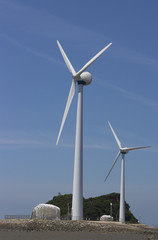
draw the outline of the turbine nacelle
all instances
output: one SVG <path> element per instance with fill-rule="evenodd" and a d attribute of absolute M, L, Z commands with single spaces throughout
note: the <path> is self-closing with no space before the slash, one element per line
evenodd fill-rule
<path fill-rule="evenodd" d="M 122 148 L 120 148 L 120 152 L 123 154 L 127 154 L 129 151 L 130 150 L 126 147 Z"/>
<path fill-rule="evenodd" d="M 80 73 L 82 74 L 80 75 L 78 80 L 77 78 L 77 82 L 83 82 L 83 85 L 89 85 L 92 81 L 92 77 L 91 73 L 87 72 L 82 72 L 84 73 Z"/>

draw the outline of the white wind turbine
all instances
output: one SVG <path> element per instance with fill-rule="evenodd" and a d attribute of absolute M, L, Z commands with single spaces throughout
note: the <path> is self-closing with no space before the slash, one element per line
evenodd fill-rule
<path fill-rule="evenodd" d="M 70 106 L 75 93 L 75 87 L 77 82 L 78 84 L 78 100 L 77 109 L 76 130 L 75 152 L 74 169 L 73 189 L 72 208 L 72 220 L 79 220 L 83 218 L 83 86 L 86 85 L 90 84 L 92 80 L 92 77 L 90 73 L 84 71 L 113 43 L 108 44 L 105 48 L 104 48 L 89 61 L 76 73 L 76 72 L 70 62 L 59 42 L 58 40 L 57 42 L 58 46 L 60 50 L 66 64 L 69 70 L 72 74 L 72 82 L 68 98 L 65 109 L 60 128 L 56 144 L 57 145 L 65 122 Z"/>
<path fill-rule="evenodd" d="M 139 147 L 124 147 L 124 149 L 121 145 L 121 142 L 119 140 L 110 123 L 109 121 L 108 123 L 109 125 L 117 143 L 119 148 L 119 151 L 113 164 L 111 168 L 104 181 L 106 181 L 114 166 L 120 155 L 121 153 L 122 155 L 121 171 L 121 175 L 120 192 L 120 203 L 119 218 L 119 222 L 125 223 L 125 153 L 126 155 L 129 151 L 134 150 L 145 148 L 149 148 L 151 146 Z"/>

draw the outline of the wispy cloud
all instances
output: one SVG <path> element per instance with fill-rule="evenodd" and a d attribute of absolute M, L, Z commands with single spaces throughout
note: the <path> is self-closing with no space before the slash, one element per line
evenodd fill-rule
<path fill-rule="evenodd" d="M 102 86 L 107 88 L 107 87 L 122 94 L 125 97 L 129 99 L 131 99 L 139 103 L 143 104 L 147 106 L 152 107 L 157 110 L 158 110 L 158 102 L 155 102 L 149 99 L 142 97 L 142 96 L 129 91 L 127 91 L 127 90 L 112 84 L 106 81 L 104 81 L 100 79 L 98 79 L 97 84 L 101 85 Z"/>
<path fill-rule="evenodd" d="M 62 65 L 61 64 L 58 60 L 57 60 L 54 58 L 44 53 L 34 50 L 31 48 L 22 44 L 15 40 L 9 37 L 4 34 L 0 34 L 0 36 L 4 38 L 8 41 L 11 42 L 11 43 L 19 48 L 24 49 L 26 51 L 31 53 L 32 54 L 44 59 L 48 61 L 50 61 L 54 63 Z"/>
<path fill-rule="evenodd" d="M 114 42 L 113 46 L 113 50 L 111 54 L 112 54 L 113 57 L 118 59 L 122 59 L 124 60 L 135 64 L 144 65 L 154 68 L 157 72 L 158 68 L 158 59 L 155 59 L 149 56 L 145 56 L 147 55 L 144 53 L 139 52 L 133 49 L 128 48 L 118 44 L 117 42 Z"/>
<path fill-rule="evenodd" d="M 154 59 L 151 57 L 136 51 L 130 49 L 118 44 L 115 40 L 99 32 L 88 29 L 84 26 L 80 26 L 74 23 L 68 21 L 61 16 L 56 16 L 55 14 L 51 14 L 42 9 L 34 8 L 25 3 L 18 2 L 5 0 L 0 0 L 1 8 L 4 11 L 0 15 L 0 20 L 6 24 L 5 29 L 7 26 L 7 33 L 11 37 L 7 37 L 8 41 L 12 42 L 15 45 L 22 48 L 31 53 L 43 58 L 57 63 L 57 60 L 50 56 L 41 52 L 35 50 L 29 47 L 14 40 L 15 38 L 17 39 L 19 38 L 15 36 L 26 34 L 26 36 L 37 37 L 39 42 L 39 37 L 52 40 L 53 39 L 60 39 L 69 40 L 75 44 L 79 44 L 84 49 L 86 45 L 86 49 L 93 44 L 93 50 L 95 44 L 112 41 L 113 43 L 111 54 L 114 58 L 123 59 L 126 61 L 130 61 L 137 64 L 146 65 L 153 67 L 157 70 L 158 68 L 158 59 Z M 17 31 L 12 32 L 12 28 L 10 26 L 14 24 L 16 27 Z M 95 41 L 90 41 L 91 39 L 95 39 Z M 12 37 L 12 34 L 14 34 L 14 39 Z M 84 44 L 80 43 L 84 41 Z"/>
<path fill-rule="evenodd" d="M 55 142 L 41 141 L 37 140 L 23 139 L 0 139 L 0 149 L 8 149 L 17 148 L 15 149 L 24 148 L 36 148 L 40 147 L 45 148 L 64 148 L 73 149 L 75 148 L 75 144 L 61 144 L 57 146 L 56 147 Z M 84 149 L 104 150 L 113 150 L 114 148 L 112 145 L 108 144 L 99 144 L 93 143 L 91 144 L 84 144 Z"/>
<path fill-rule="evenodd" d="M 18 34 L 21 30 L 23 33 L 32 34 L 35 36 L 39 37 L 39 36 L 50 39 L 58 39 L 56 38 L 65 39 L 70 39 L 71 41 L 75 40 L 74 42 L 88 41 L 89 43 L 89 38 L 97 39 L 98 33 L 84 27 L 75 25 L 74 22 L 70 22 L 66 20 L 61 16 L 56 15 L 49 12 L 43 9 L 38 8 L 38 6 L 35 8 L 31 7 L 26 3 L 0 0 L 0 4 L 2 5 L 3 11 L 0 17 L 1 21 L 2 19 L 10 28 L 10 24 L 14 24 L 17 26 Z M 101 33 L 99 37 L 106 38 Z M 3 15 L 3 12 L 8 13 Z M 7 17 L 9 13 L 9 18 Z"/>
<path fill-rule="evenodd" d="M 55 145 L 51 142 L 45 142 L 36 140 L 24 139 L 0 139 L 0 148 L 2 149 L 19 148 L 28 148 L 32 147 L 30 148 L 37 147 L 47 147 L 51 148 Z"/>
<path fill-rule="evenodd" d="M 84 147 L 85 149 L 89 149 L 102 150 L 113 150 L 114 148 L 109 144 L 86 144 Z"/>
<path fill-rule="evenodd" d="M 98 150 L 96 149 L 101 150 L 112 150 L 115 148 L 112 146 L 108 143 L 109 144 L 103 144 L 93 143 L 91 144 L 84 144 L 83 147 L 85 149 L 91 149 Z M 61 144 L 57 147 L 61 148 L 59 147 L 64 148 L 75 148 L 75 145 L 73 144 Z"/>
<path fill-rule="evenodd" d="M 31 140 L 26 140 L 22 139 L 16 140 L 10 139 L 6 140 L 8 139 L 0 139 L 0 144 L 8 144 L 23 145 L 44 145 L 49 143 L 39 141 Z"/>

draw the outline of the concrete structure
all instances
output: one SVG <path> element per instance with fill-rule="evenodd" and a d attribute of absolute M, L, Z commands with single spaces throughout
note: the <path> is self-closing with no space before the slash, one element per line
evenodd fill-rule
<path fill-rule="evenodd" d="M 56 206 L 49 204 L 40 204 L 36 206 L 33 210 L 32 215 L 32 219 L 40 219 L 55 220 L 60 220 L 60 208 Z"/>

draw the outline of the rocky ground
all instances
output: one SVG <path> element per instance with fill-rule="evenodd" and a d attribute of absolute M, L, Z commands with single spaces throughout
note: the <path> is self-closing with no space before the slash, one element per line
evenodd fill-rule
<path fill-rule="evenodd" d="M 147 239 L 158 240 L 158 228 L 150 227 L 146 225 L 138 224 L 122 224 L 117 222 L 85 221 L 70 221 L 66 220 L 62 221 L 62 220 L 57 221 L 47 220 L 23 220 L 21 219 L 17 220 L 13 220 L 3 219 L 5 220 L 0 220 L 0 232 L 5 231 L 21 231 L 32 232 L 36 231 L 37 232 L 69 232 L 73 232 L 106 233 L 117 233 L 124 234 L 128 233 L 141 235 L 146 237 L 144 238 Z"/>

